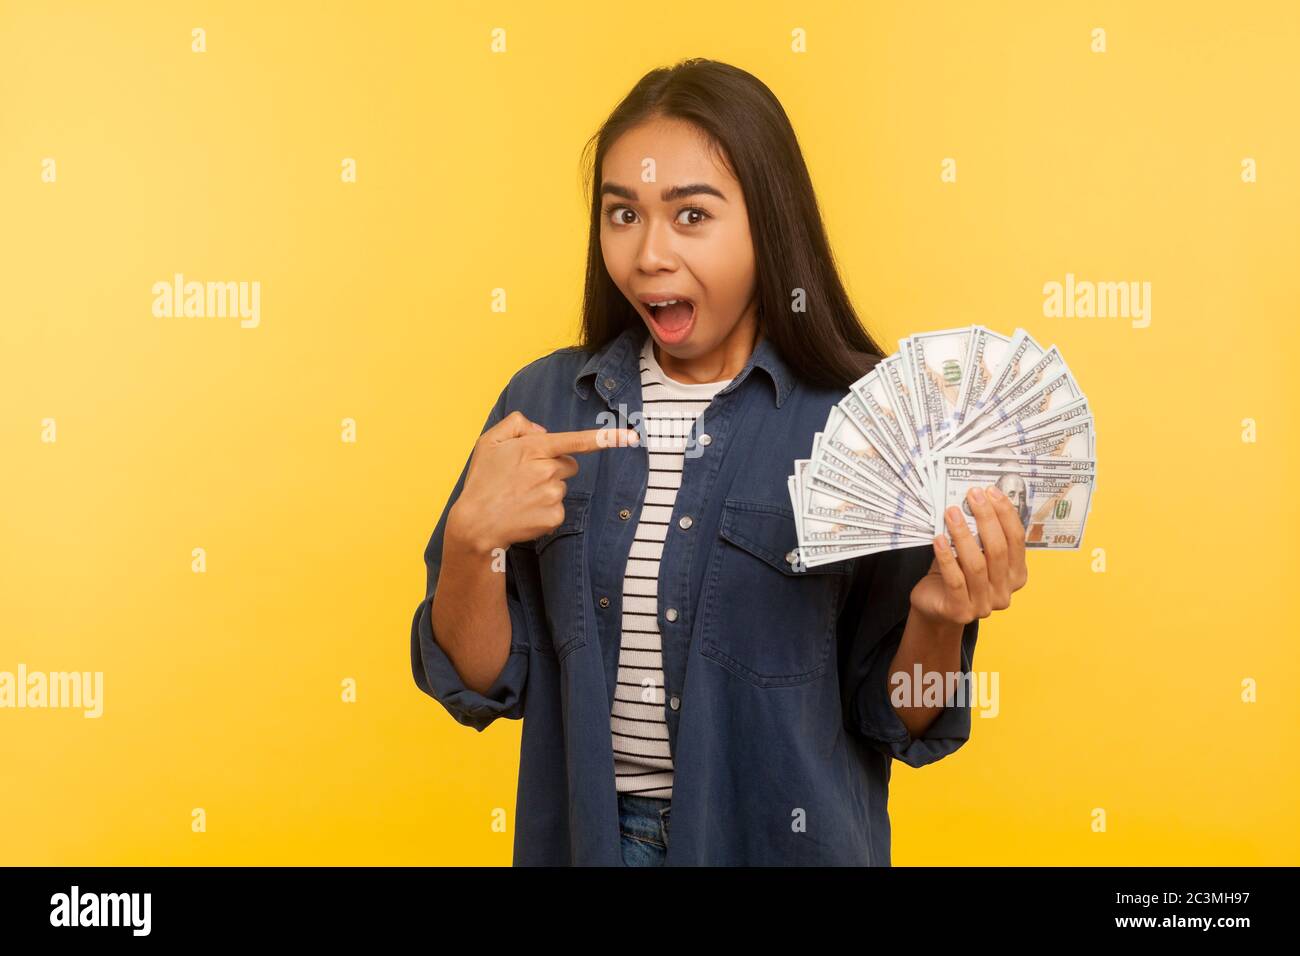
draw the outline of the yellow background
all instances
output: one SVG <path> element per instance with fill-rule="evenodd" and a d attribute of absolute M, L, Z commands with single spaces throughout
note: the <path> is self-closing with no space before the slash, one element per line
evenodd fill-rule
<path fill-rule="evenodd" d="M 975 668 L 1000 671 L 1001 715 L 974 721 L 972 740 L 955 755 L 920 771 L 894 764 L 894 864 L 1293 864 L 1299 862 L 1295 614 L 1300 124 L 1295 123 L 1300 16 L 1294 3 L 481 3 L 18 3 L 0 2 L 0 669 L 104 671 L 105 716 L 58 710 L 0 710 L 0 864 L 509 864 L 513 833 L 492 831 L 493 809 L 514 810 L 520 723 L 500 721 L 481 735 L 454 722 L 410 677 L 408 628 L 424 587 L 423 548 L 491 403 L 514 370 L 576 336 L 587 226 L 579 148 L 645 70 L 698 54 L 741 65 L 769 84 L 793 118 L 855 303 L 888 352 L 908 333 L 978 322 L 1060 345 L 1098 419 L 1099 485 L 1082 552 L 1031 555 L 1031 584 L 982 627 Z M 153 318 L 151 285 L 178 272 L 198 281 L 260 281 L 262 320 Z M 1152 320 L 1043 318 L 1043 285 L 1070 272 L 1079 279 L 1152 282 Z M 341 183 L 342 158 L 358 160 L 358 183 Z M 207 549 L 208 573 L 191 573 L 192 548 Z M 942 158 L 957 159 L 957 183 L 939 181 Z M 1242 158 L 1257 159 L 1258 183 L 1241 182 Z M 356 418 L 358 443 L 340 441 L 340 421 Z M 193 27 L 207 30 L 207 53 L 190 52 Z M 190 832 L 193 807 L 207 810 L 207 833 Z M 1258 703 L 1241 702 L 1242 679 L 1258 681 Z M 507 53 L 489 52 L 494 27 L 506 29 Z M 343 679 L 358 681 L 358 702 L 340 702 Z M 57 444 L 39 440 L 44 418 L 57 420 Z M 1106 29 L 1107 53 L 1090 52 L 1093 28 Z M 508 290 L 508 312 L 490 311 L 496 287 Z M 40 181 L 44 158 L 57 160 L 57 183 Z M 1258 442 L 1240 440 L 1245 417 L 1257 419 Z M 1107 832 L 1091 831 L 1092 808 L 1106 809 Z M 807 53 L 790 51 L 794 29 L 807 30 Z M 1105 548 L 1107 571 L 1093 572 L 1092 548 Z"/>

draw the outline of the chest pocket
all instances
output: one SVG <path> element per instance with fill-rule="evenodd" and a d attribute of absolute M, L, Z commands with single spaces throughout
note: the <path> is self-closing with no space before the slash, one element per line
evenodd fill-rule
<path fill-rule="evenodd" d="M 700 652 L 747 681 L 761 687 L 786 686 L 816 680 L 831 666 L 831 655 L 838 608 L 852 564 L 846 560 L 798 570 L 792 562 L 798 542 L 793 510 L 775 503 L 727 497 L 706 585 Z"/>
<path fill-rule="evenodd" d="M 586 529 L 592 493 L 585 491 L 573 491 L 563 498 L 565 517 L 557 527 L 533 540 L 542 590 L 546 624 L 545 633 L 534 635 L 534 645 L 543 653 L 561 658 L 586 642 L 584 595 L 586 591 Z"/>

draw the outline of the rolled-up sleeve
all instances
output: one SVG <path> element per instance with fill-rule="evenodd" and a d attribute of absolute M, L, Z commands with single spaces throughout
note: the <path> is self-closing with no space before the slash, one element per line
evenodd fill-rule
<path fill-rule="evenodd" d="M 920 737 L 913 738 L 892 705 L 889 668 L 901 644 L 910 608 L 910 591 L 928 571 L 933 555 L 931 547 L 923 546 L 868 555 L 855 561 L 849 596 L 844 605 L 839 623 L 841 692 L 846 728 L 867 740 L 875 748 L 916 768 L 950 755 L 969 739 L 971 728 L 971 683 L 957 682 L 956 693 L 945 696 L 946 705 Z M 962 633 L 960 654 L 962 674 L 971 674 L 979 620 L 969 622 Z"/>
<path fill-rule="evenodd" d="M 505 569 L 507 603 L 511 625 L 511 647 L 505 666 L 491 687 L 481 694 L 467 687 L 448 656 L 435 639 L 431 624 L 431 607 L 438 583 L 447 517 L 463 488 L 469 465 L 468 457 L 429 540 L 424 556 L 427 573 L 426 595 L 416 609 L 411 628 L 411 655 L 414 680 L 419 689 L 440 702 L 458 722 L 482 731 L 498 717 L 521 718 L 528 669 L 530 642 L 527 616 L 508 562 Z M 504 389 L 479 434 L 485 432 L 503 418 L 507 395 Z"/>

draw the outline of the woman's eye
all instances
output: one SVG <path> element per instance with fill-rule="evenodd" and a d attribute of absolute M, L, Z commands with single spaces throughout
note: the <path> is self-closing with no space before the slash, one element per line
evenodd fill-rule
<path fill-rule="evenodd" d="M 612 206 L 607 206 L 604 211 L 606 218 L 615 213 L 620 214 L 624 212 L 635 214 L 630 208 L 622 205 L 614 205 Z M 616 215 L 612 223 L 614 225 L 630 225 L 630 223 Z"/>
<path fill-rule="evenodd" d="M 695 213 L 699 214 L 699 219 L 682 223 L 684 225 L 699 225 L 704 219 L 708 218 L 708 213 L 703 209 L 699 207 L 686 207 L 679 215 L 679 219 L 682 214 L 690 214 Z"/>

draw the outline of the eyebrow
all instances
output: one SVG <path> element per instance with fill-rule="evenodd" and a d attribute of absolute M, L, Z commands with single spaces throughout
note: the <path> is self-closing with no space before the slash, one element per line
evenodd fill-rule
<path fill-rule="evenodd" d="M 666 188 L 661 193 L 661 201 L 669 202 L 690 196 L 704 194 L 715 196 L 725 202 L 726 198 L 720 190 L 706 183 L 695 183 Z M 603 182 L 601 189 L 601 195 L 610 194 L 633 201 L 638 201 L 637 193 L 633 190 L 618 184 L 610 182 Z"/>

